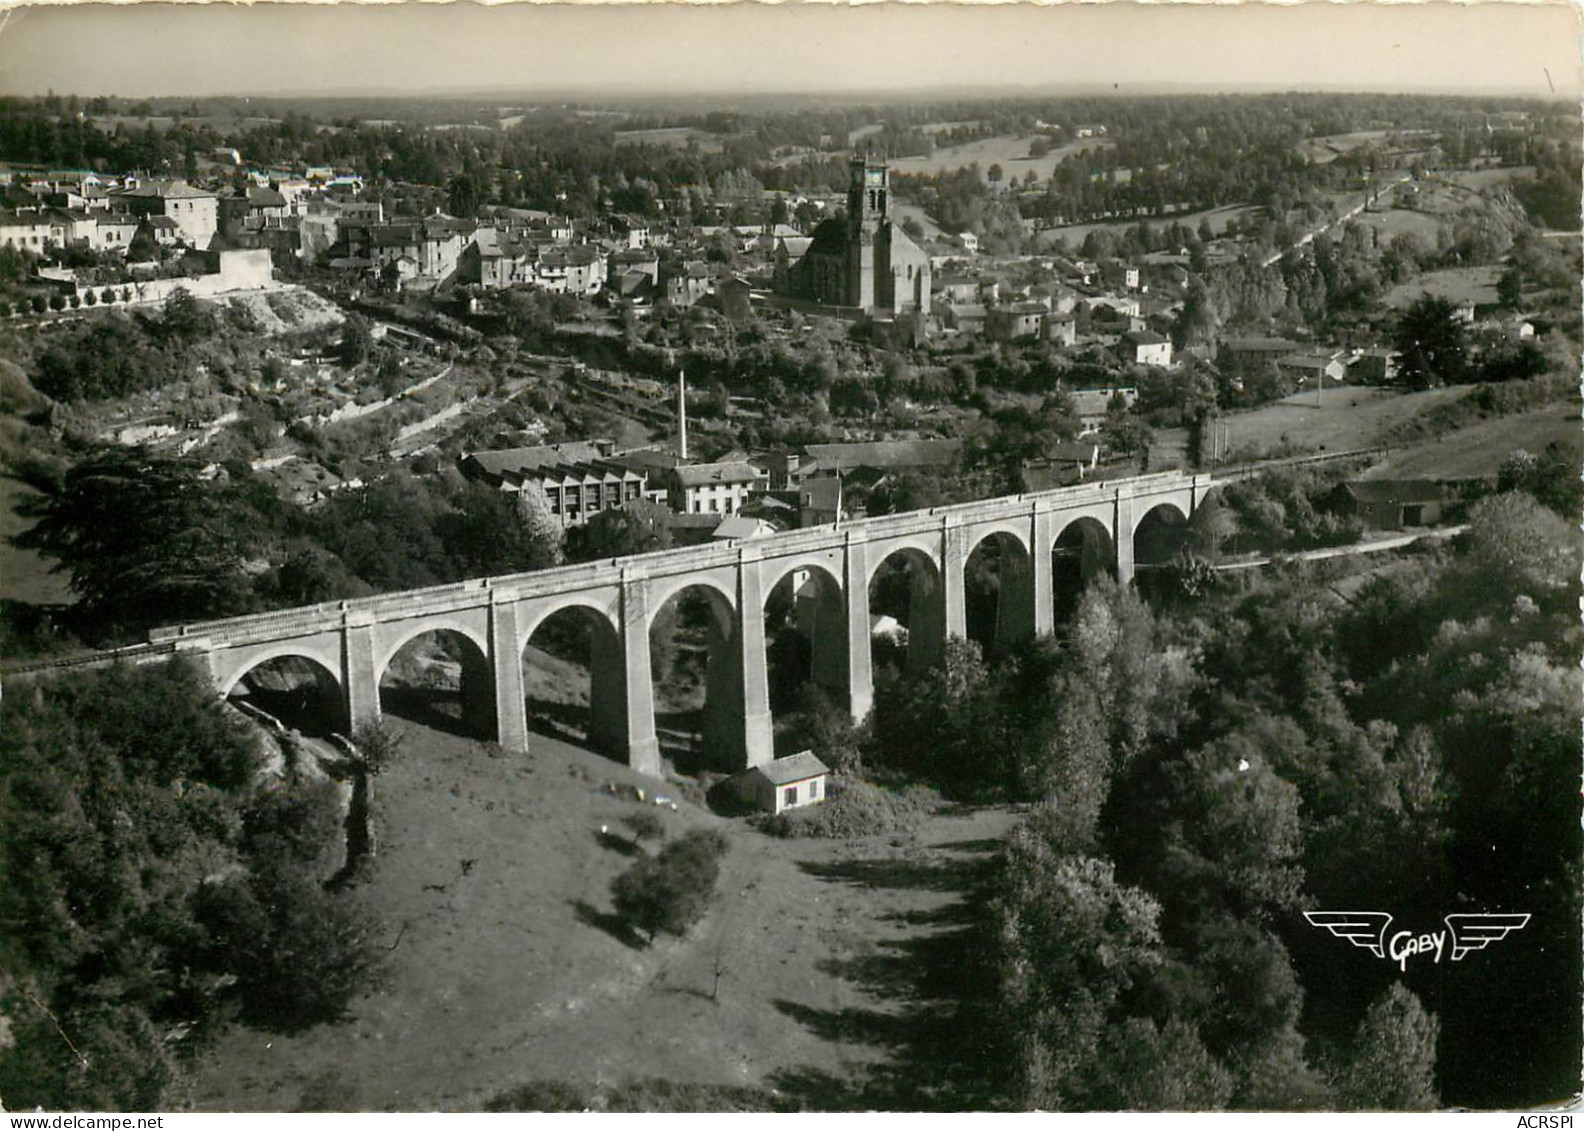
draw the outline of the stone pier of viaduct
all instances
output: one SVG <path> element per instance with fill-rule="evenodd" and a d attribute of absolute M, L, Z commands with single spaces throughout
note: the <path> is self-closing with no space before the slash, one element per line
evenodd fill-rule
<path fill-rule="evenodd" d="M 703 593 L 712 611 L 703 729 L 705 745 L 723 765 L 758 765 L 773 758 L 764 604 L 778 583 L 793 577 L 811 606 L 812 675 L 860 720 L 872 706 L 870 584 L 885 561 L 901 557 L 910 575 L 908 665 L 922 668 L 938 658 L 948 637 L 967 635 L 964 572 L 970 555 L 989 538 L 998 542 L 1000 579 L 995 634 L 1001 645 L 1054 630 L 1053 553 L 1075 544 L 1074 534 L 1086 530 L 1120 580 L 1133 579 L 1137 540 L 1151 520 L 1168 526 L 1185 522 L 1212 487 L 1210 477 L 1167 473 L 872 518 L 728 543 L 692 547 L 159 630 L 129 658 L 184 653 L 206 666 L 220 694 L 228 695 L 251 670 L 280 656 L 310 659 L 334 685 L 340 722 L 353 727 L 380 717 L 380 680 L 402 646 L 427 632 L 448 631 L 465 640 L 462 673 L 464 714 L 507 748 L 525 749 L 530 745 L 522 655 L 536 630 L 555 614 L 572 609 L 591 624 L 590 743 L 625 758 L 635 770 L 656 775 L 660 769 L 650 651 L 651 625 L 665 604 L 689 588 Z"/>

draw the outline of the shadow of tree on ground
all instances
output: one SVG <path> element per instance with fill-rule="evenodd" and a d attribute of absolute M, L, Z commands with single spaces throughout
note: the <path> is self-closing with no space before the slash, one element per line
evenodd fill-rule
<path fill-rule="evenodd" d="M 906 937 L 880 942 L 872 952 L 822 964 L 821 971 L 846 981 L 885 1003 L 883 1008 L 820 1009 L 789 1001 L 776 1001 L 776 1008 L 824 1039 L 873 1045 L 890 1051 L 890 1058 L 856 1079 L 808 1068 L 788 1068 L 773 1075 L 768 1082 L 784 1095 L 796 1096 L 811 1110 L 893 1110 L 938 1111 L 995 1110 L 1004 1107 L 1009 1047 L 996 1022 L 995 984 L 986 907 L 1000 840 L 968 842 L 921 857 L 859 860 L 800 866 L 811 875 L 872 889 L 921 890 L 958 893 L 958 898 L 935 909 L 903 912 L 883 917 L 912 929 Z"/>
<path fill-rule="evenodd" d="M 618 916 L 600 911 L 583 900 L 570 901 L 578 920 L 603 932 L 630 949 L 637 950 L 646 949 L 647 944 Z"/>

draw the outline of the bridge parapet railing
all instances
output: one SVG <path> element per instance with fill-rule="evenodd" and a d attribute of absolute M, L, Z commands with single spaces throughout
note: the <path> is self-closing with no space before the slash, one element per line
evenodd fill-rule
<path fill-rule="evenodd" d="M 128 646 L 68 656 L 30 660 L 0 661 L 0 675 L 11 676 L 97 664 L 112 663 L 118 660 L 136 660 L 163 655 L 174 655 L 178 649 L 171 643 L 141 643 Z"/>
<path fill-rule="evenodd" d="M 869 536 L 903 536 L 937 530 L 944 520 L 962 517 L 991 521 L 1025 515 L 1030 507 L 1045 502 L 1078 506 L 1110 500 L 1125 488 L 1133 497 L 1197 482 L 1209 483 L 1209 478 L 1174 470 L 1122 480 L 1105 481 L 849 521 L 844 523 L 719 544 L 678 548 L 528 572 L 482 578 L 298 608 L 159 628 L 149 632 L 151 645 L 170 645 L 182 639 L 205 639 L 215 644 L 247 643 L 296 631 L 323 631 L 339 626 L 349 614 L 382 617 L 437 614 L 489 604 L 492 591 L 499 590 L 530 598 L 618 584 L 624 575 L 663 576 L 735 565 L 747 545 L 755 558 L 776 558 L 840 545 L 849 530 Z"/>

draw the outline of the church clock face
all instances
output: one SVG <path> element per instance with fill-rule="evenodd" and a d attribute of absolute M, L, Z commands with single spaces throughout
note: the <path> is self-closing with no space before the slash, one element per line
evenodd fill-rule
<path fill-rule="evenodd" d="M 874 187 L 882 187 L 884 184 L 884 170 L 871 169 L 866 171 L 865 178 L 867 185 Z"/>

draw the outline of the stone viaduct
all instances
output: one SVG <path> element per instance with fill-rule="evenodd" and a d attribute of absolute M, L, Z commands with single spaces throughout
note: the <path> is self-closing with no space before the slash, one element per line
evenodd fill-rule
<path fill-rule="evenodd" d="M 657 612 L 687 588 L 703 591 L 712 613 L 703 728 L 705 745 L 723 765 L 758 765 L 773 758 L 765 636 L 765 602 L 777 584 L 791 576 L 812 600 L 812 675 L 860 720 L 872 707 L 870 584 L 884 562 L 900 555 L 910 575 L 908 666 L 916 670 L 936 660 L 948 637 L 967 635 L 963 570 L 975 548 L 994 538 L 1001 554 L 995 641 L 1005 644 L 1054 631 L 1053 555 L 1070 549 L 1084 530 L 1123 582 L 1134 577 L 1136 540 L 1151 521 L 1168 526 L 1184 523 L 1213 486 L 1209 476 L 1173 472 L 878 517 L 738 541 L 678 549 L 153 631 L 141 654 L 185 654 L 205 665 L 221 695 L 228 695 L 253 668 L 283 656 L 313 661 L 333 688 L 340 722 L 353 727 L 380 717 L 380 680 L 401 647 L 425 633 L 446 630 L 467 641 L 462 669 L 464 716 L 509 749 L 529 746 L 523 653 L 536 629 L 563 610 L 573 610 L 592 624 L 589 740 L 644 773 L 660 773 L 650 661 L 650 629 Z"/>

